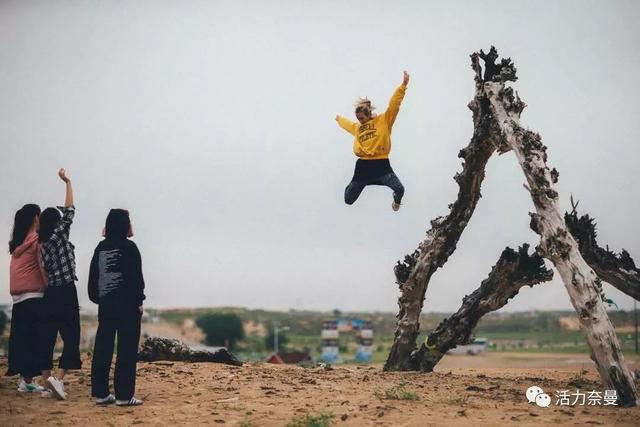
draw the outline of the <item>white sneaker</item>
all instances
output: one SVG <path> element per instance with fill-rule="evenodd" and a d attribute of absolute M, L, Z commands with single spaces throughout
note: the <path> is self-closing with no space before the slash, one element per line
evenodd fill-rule
<path fill-rule="evenodd" d="M 111 394 L 110 393 L 107 397 L 101 398 L 97 398 L 96 397 L 95 402 L 97 405 L 101 405 L 112 404 L 116 402 L 116 397 Z"/>
<path fill-rule="evenodd" d="M 50 389 L 58 399 L 62 400 L 66 400 L 67 396 L 67 395 L 64 390 L 64 383 L 53 376 L 50 376 L 47 380 L 50 386 Z"/>
<path fill-rule="evenodd" d="M 29 392 L 28 387 L 27 389 L 27 384 L 23 378 L 21 376 L 20 378 L 17 389 L 18 392 L 23 393 Z"/>
<path fill-rule="evenodd" d="M 135 406 L 142 405 L 144 401 L 135 398 L 135 397 L 130 398 L 132 399 L 126 400 L 116 400 L 115 404 L 118 406 Z"/>
<path fill-rule="evenodd" d="M 41 397 L 44 398 L 51 398 L 53 394 L 51 390 L 47 389 L 44 389 L 41 393 Z"/>
<path fill-rule="evenodd" d="M 17 389 L 18 392 L 22 393 L 41 392 L 45 390 L 44 387 L 41 386 L 37 384 L 32 380 L 32 382 L 27 384 L 23 377 L 21 377 Z"/>

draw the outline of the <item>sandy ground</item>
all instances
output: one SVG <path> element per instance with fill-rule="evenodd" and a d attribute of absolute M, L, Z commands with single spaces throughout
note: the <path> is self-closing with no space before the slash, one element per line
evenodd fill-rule
<path fill-rule="evenodd" d="M 610 406 L 555 406 L 555 390 L 576 390 L 567 384 L 584 367 L 587 371 L 582 391 L 602 391 L 594 367 L 587 357 L 578 355 L 548 355 L 513 353 L 492 353 L 484 356 L 446 356 L 433 374 L 405 373 L 384 373 L 379 366 L 343 365 L 330 370 L 293 366 L 256 364 L 234 367 L 218 364 L 200 364 L 159 362 L 138 364 L 137 397 L 144 399 L 146 404 L 137 408 L 96 407 L 90 397 L 89 361 L 85 360 L 85 368 L 66 377 L 69 400 L 63 401 L 16 393 L 16 378 L 1 377 L 0 382 L 0 426 L 49 424 L 58 425 L 177 425 L 284 426 L 297 416 L 327 412 L 333 414 L 332 426 L 467 426 L 525 425 L 538 426 L 552 424 L 578 426 L 609 425 L 640 426 L 640 408 L 618 408 Z M 537 385 L 552 397 L 551 407 L 543 408 L 527 403 L 524 392 L 531 385 Z M 404 381 L 405 390 L 416 393 L 420 400 L 383 400 L 384 392 Z M 631 367 L 640 369 L 640 359 L 631 355 L 626 357 Z M 6 359 L 0 359 L 0 370 L 6 370 Z"/>

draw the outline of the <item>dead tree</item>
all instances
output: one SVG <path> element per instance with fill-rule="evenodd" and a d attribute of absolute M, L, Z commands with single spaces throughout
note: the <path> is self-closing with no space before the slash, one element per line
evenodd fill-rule
<path fill-rule="evenodd" d="M 637 393 L 632 374 L 625 363 L 615 331 L 607 315 L 601 296 L 601 281 L 582 257 L 577 243 L 571 235 L 558 206 L 558 194 L 553 188 L 553 184 L 557 182 L 559 172 L 547 166 L 547 147 L 542 143 L 540 135 L 524 128 L 520 124 L 520 115 L 526 105 L 512 89 L 506 86 L 507 81 L 516 81 L 515 67 L 511 67 L 514 72 L 502 73 L 484 84 L 491 106 L 492 111 L 502 132 L 504 142 L 513 150 L 524 173 L 536 212 L 531 214 L 531 228 L 542 237 L 535 251 L 552 262 L 560 275 L 575 309 L 591 350 L 591 357 L 595 362 L 605 388 L 616 388 L 619 405 L 629 406 L 637 404 Z M 479 54 L 473 54 L 471 60 L 477 63 Z"/>
<path fill-rule="evenodd" d="M 480 68 L 475 66 L 475 97 L 468 105 L 473 113 L 474 133 L 468 145 L 459 152 L 458 157 L 463 159 L 462 171 L 453 176 L 459 187 L 457 198 L 449 207 L 451 212 L 446 216 L 433 219 L 425 239 L 413 254 L 405 256 L 404 261 L 397 264 L 394 270 L 401 294 L 398 301 L 399 309 L 394 340 L 384 370 L 413 370 L 410 357 L 416 346 L 416 341 L 420 328 L 419 321 L 427 289 L 431 276 L 445 263 L 456 248 L 456 244 L 470 219 L 481 196 L 480 189 L 485 176 L 485 167 L 492 154 L 497 150 L 509 151 L 507 146 L 499 146 L 501 139 L 500 130 L 492 116 L 489 100 L 485 92 Z"/>
<path fill-rule="evenodd" d="M 574 204 L 572 198 L 572 212 L 564 215 L 565 221 L 570 232 L 578 244 L 579 250 L 587 264 L 594 270 L 598 277 L 636 300 L 640 301 L 640 273 L 629 253 L 623 249 L 621 253 L 617 254 L 607 248 L 603 248 L 598 245 L 596 239 L 597 235 L 595 220 L 588 215 L 578 216 L 577 209 L 578 202 Z"/>
<path fill-rule="evenodd" d="M 158 337 L 148 337 L 142 344 L 138 356 L 138 360 L 146 362 L 159 361 L 179 361 L 195 363 L 206 362 L 221 363 L 236 366 L 241 366 L 244 364 L 237 357 L 225 348 L 219 348 L 213 351 L 201 350 L 194 350 L 185 344 L 178 340 Z"/>
<path fill-rule="evenodd" d="M 447 351 L 455 347 L 469 342 L 472 333 L 481 317 L 490 312 L 498 310 L 507 304 L 510 299 L 517 295 L 520 289 L 525 286 L 531 287 L 539 283 L 546 282 L 552 279 L 554 273 L 547 269 L 542 258 L 537 254 L 528 255 L 529 244 L 523 244 L 517 252 L 508 247 L 504 250 L 489 275 L 473 293 L 464 297 L 462 305 L 456 313 L 441 322 L 437 328 L 427 337 L 426 344 L 421 345 L 420 349 L 414 352 L 411 358 L 412 369 L 431 372 Z"/>
<path fill-rule="evenodd" d="M 545 268 L 541 257 L 534 253 L 531 257 L 527 253 L 529 244 L 523 244 L 517 253 L 507 247 L 487 278 L 482 282 L 481 286 L 470 295 L 465 297 L 459 310 L 449 318 L 443 320 L 433 332 L 429 334 L 426 343 L 421 345 L 419 350 L 414 351 L 411 357 L 412 369 L 431 372 L 447 351 L 459 345 L 467 344 L 481 317 L 490 312 L 498 310 L 517 294 L 520 288 L 551 280 L 553 272 Z M 618 289 L 637 299 L 640 294 L 640 273 L 630 255 L 623 249 L 620 255 L 598 246 L 596 240 L 595 221 L 586 214 L 578 218 L 577 209 L 578 203 L 574 203 L 572 198 L 572 213 L 565 213 L 565 221 L 571 233 L 578 243 L 579 249 L 586 262 L 592 267 L 600 279 L 609 283 Z"/>

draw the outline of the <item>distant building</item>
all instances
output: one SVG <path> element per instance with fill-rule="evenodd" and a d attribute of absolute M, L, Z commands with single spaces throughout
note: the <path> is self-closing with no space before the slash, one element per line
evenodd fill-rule
<path fill-rule="evenodd" d="M 313 360 L 308 352 L 300 351 L 295 351 L 291 352 L 280 352 L 272 354 L 267 360 L 267 363 L 282 364 L 297 364 L 303 362 L 312 362 Z"/>
<path fill-rule="evenodd" d="M 356 361 L 366 363 L 371 362 L 373 353 L 373 323 L 370 321 L 362 321 L 359 325 L 357 336 L 358 348 L 356 356 Z"/>
<path fill-rule="evenodd" d="M 338 343 L 339 336 L 338 323 L 336 320 L 325 320 L 322 325 L 321 336 L 321 354 L 320 359 L 325 362 L 330 363 L 336 363 L 340 362 L 339 348 Z"/>

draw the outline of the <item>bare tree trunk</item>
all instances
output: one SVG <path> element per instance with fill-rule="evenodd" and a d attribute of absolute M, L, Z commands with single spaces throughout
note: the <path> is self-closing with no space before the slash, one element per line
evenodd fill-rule
<path fill-rule="evenodd" d="M 580 252 L 587 263 L 595 272 L 599 278 L 640 302 L 640 273 L 629 253 L 624 248 L 620 254 L 613 253 L 608 248 L 604 249 L 598 246 L 596 239 L 597 234 L 595 221 L 586 214 L 578 218 L 576 202 L 571 213 L 565 213 L 564 218 L 568 228 L 578 245 Z"/>
<path fill-rule="evenodd" d="M 419 331 L 419 321 L 429 280 L 434 272 L 443 265 L 454 251 L 457 243 L 472 214 L 481 195 L 480 190 L 485 174 L 486 163 L 496 149 L 508 150 L 507 146 L 497 147 L 500 140 L 500 132 L 492 116 L 488 99 L 485 93 L 479 66 L 477 62 L 472 65 L 475 72 L 475 96 L 468 106 L 473 111 L 474 133 L 469 144 L 459 152 L 458 157 L 463 159 L 463 170 L 455 175 L 454 179 L 459 185 L 457 200 L 449 206 L 451 212 L 445 217 L 438 217 L 431 221 L 431 227 L 425 239 L 413 254 L 405 256 L 404 262 L 399 262 L 394 270 L 401 294 L 398 301 L 399 309 L 394 341 L 384 368 L 386 370 L 411 370 L 410 355 L 416 348 L 416 341 Z"/>
<path fill-rule="evenodd" d="M 617 389 L 618 404 L 629 406 L 636 404 L 637 394 L 632 374 L 625 363 L 615 331 L 609 319 L 601 298 L 601 285 L 600 280 L 585 261 L 580 253 L 578 245 L 569 231 L 558 206 L 558 193 L 552 188 L 558 177 L 557 171 L 548 169 L 546 150 L 539 135 L 520 126 L 520 114 L 526 105 L 510 87 L 505 87 L 506 81 L 515 81 L 515 67 L 511 67 L 514 72 L 502 74 L 485 83 L 485 89 L 490 101 L 492 110 L 503 133 L 505 142 L 514 151 L 526 177 L 536 213 L 531 213 L 531 228 L 542 237 L 536 251 L 552 262 L 562 278 L 586 336 L 592 352 L 592 358 L 595 362 L 605 387 Z M 498 53 L 492 48 L 496 55 L 485 59 L 487 68 L 496 66 L 494 62 Z"/>
<path fill-rule="evenodd" d="M 447 351 L 459 345 L 468 343 L 472 333 L 481 317 L 490 312 L 500 309 L 525 286 L 532 286 L 552 279 L 554 273 L 545 267 L 543 259 L 537 254 L 528 255 L 529 244 L 523 244 L 517 252 L 508 247 L 503 252 L 488 276 L 472 294 L 464 297 L 462 305 L 458 311 L 450 317 L 442 321 L 439 325 L 429 336 L 426 342 L 411 356 L 412 367 L 427 372 L 431 372 Z"/>

